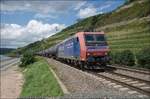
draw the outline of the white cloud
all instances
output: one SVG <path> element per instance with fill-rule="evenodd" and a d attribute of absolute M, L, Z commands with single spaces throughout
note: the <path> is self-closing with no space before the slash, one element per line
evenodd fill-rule
<path fill-rule="evenodd" d="M 17 1 L 11 0 L 13 1 L 9 0 L 5 0 L 1 1 L 1 10 L 4 11 L 32 11 L 40 13 L 48 13 L 63 12 L 67 11 L 66 12 L 72 7 L 74 7 L 78 5 L 84 1 L 76 0 L 78 1 L 72 0 L 68 1 L 66 0 L 62 1 L 64 0 L 60 1 L 62 0 L 54 1 L 56 0 L 48 0 L 50 1 L 46 0 L 41 1 L 39 0 L 20 0 L 22 1 L 15 0 Z"/>
<path fill-rule="evenodd" d="M 1 38 L 6 39 L 6 38 L 9 39 L 13 39 L 21 35 L 22 29 L 23 28 L 19 25 L 15 24 L 6 24 L 2 27 L 4 28 L 1 28 Z M 14 34 L 14 32 L 15 32 L 15 33 Z"/>
<path fill-rule="evenodd" d="M 83 1 L 83 2 L 77 4 L 74 9 L 77 10 L 78 10 L 82 7 L 87 3 L 87 1 Z"/>
<path fill-rule="evenodd" d="M 66 27 L 64 24 L 60 24 L 56 23 L 52 24 L 46 24 L 36 20 L 30 20 L 26 26 L 23 26 L 15 24 L 5 24 L 2 26 L 1 27 L 1 47 L 5 47 L 9 46 L 14 47 L 20 47 L 35 41 L 40 40 L 43 38 L 49 37 L 50 36 L 60 31 Z M 57 32 L 56 30 L 57 27 Z"/>
<path fill-rule="evenodd" d="M 102 6 L 98 9 L 102 10 L 110 7 L 112 4 L 109 4 L 107 5 Z"/>
<path fill-rule="evenodd" d="M 78 15 L 80 18 L 84 18 L 92 16 L 97 14 L 97 12 L 96 8 L 92 7 L 86 7 L 88 8 L 81 9 L 79 10 Z"/>
<path fill-rule="evenodd" d="M 112 6 L 112 4 L 116 1 L 109 0 L 108 1 L 102 2 L 92 1 L 94 2 L 98 2 L 96 3 L 90 3 L 85 1 L 80 3 L 77 5 L 76 4 L 75 10 L 78 10 L 77 16 L 80 18 L 84 18 L 96 15 L 97 14 L 102 14 L 106 11 L 104 10 Z"/>
<path fill-rule="evenodd" d="M 58 17 L 53 15 L 47 14 L 42 14 L 39 13 L 35 14 L 34 18 L 37 19 L 47 19 L 51 18 L 54 19 Z"/>

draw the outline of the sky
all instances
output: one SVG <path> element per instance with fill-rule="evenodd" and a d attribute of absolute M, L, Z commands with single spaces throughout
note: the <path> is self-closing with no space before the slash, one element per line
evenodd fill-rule
<path fill-rule="evenodd" d="M 15 48 L 22 47 L 28 44 L 48 37 L 59 32 L 63 29 L 72 24 L 76 23 L 78 19 L 82 19 L 99 14 L 107 13 L 112 11 L 116 9 L 120 5 L 124 4 L 125 0 L 19 0 L 1 0 L 0 3 L 1 10 L 0 13 L 1 18 L 0 22 L 1 36 L 1 48 Z"/>

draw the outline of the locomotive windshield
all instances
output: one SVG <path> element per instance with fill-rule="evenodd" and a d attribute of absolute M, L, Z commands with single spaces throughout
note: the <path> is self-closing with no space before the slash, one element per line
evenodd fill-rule
<path fill-rule="evenodd" d="M 85 40 L 86 46 L 106 46 L 107 44 L 106 39 L 104 35 L 105 34 L 85 34 Z"/>
<path fill-rule="evenodd" d="M 88 42 L 97 42 L 106 41 L 106 40 L 103 34 L 86 34 L 85 37 L 85 41 Z"/>

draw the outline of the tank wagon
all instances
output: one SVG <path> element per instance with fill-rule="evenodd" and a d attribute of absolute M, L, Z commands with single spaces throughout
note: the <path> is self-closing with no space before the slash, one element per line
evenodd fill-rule
<path fill-rule="evenodd" d="M 64 61 L 68 63 L 72 63 L 81 67 L 82 68 L 87 67 L 85 68 L 90 68 L 96 66 L 105 66 L 109 59 L 108 55 L 109 47 L 106 40 L 104 32 L 78 32 L 73 36 L 66 39 L 60 43 L 56 44 L 58 45 L 53 46 L 50 48 L 45 50 L 43 55 L 43 52 L 42 55 L 50 57 L 53 57 L 60 60 Z"/>

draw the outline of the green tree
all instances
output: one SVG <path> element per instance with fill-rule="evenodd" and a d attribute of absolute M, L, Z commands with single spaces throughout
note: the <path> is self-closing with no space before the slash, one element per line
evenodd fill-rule
<path fill-rule="evenodd" d="M 35 62 L 35 58 L 33 53 L 31 52 L 27 52 L 25 53 L 24 53 L 21 59 L 21 64 L 18 66 L 23 67 L 25 67 L 30 64 L 34 62 Z"/>
<path fill-rule="evenodd" d="M 142 50 L 136 55 L 136 56 L 138 64 L 140 67 L 146 68 L 150 69 L 150 48 L 146 48 Z"/>

